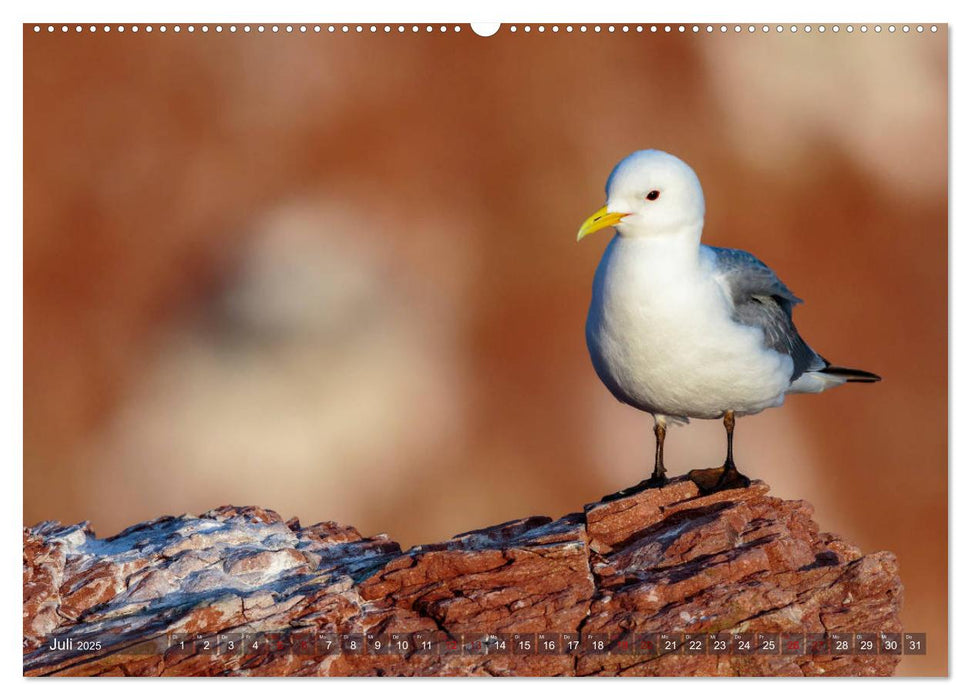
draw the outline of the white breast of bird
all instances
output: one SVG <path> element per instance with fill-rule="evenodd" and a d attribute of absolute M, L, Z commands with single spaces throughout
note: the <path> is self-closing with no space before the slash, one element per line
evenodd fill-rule
<path fill-rule="evenodd" d="M 727 409 L 744 416 L 781 404 L 790 383 L 792 362 L 790 358 L 765 347 L 760 329 L 738 325 L 730 320 L 730 304 L 725 291 L 711 274 L 704 247 L 683 254 L 674 249 L 654 250 L 660 246 L 674 247 L 678 243 L 670 238 L 628 238 L 616 235 L 605 252 L 596 273 L 586 329 L 588 348 L 598 375 L 619 400 L 659 416 L 718 419 Z"/>

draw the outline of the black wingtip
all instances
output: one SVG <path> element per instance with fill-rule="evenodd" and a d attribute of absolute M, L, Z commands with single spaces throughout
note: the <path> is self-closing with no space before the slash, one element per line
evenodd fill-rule
<path fill-rule="evenodd" d="M 874 373 L 857 369 L 830 365 L 821 370 L 822 373 L 837 376 L 845 379 L 847 383 L 873 383 L 881 381 L 882 377 Z"/>

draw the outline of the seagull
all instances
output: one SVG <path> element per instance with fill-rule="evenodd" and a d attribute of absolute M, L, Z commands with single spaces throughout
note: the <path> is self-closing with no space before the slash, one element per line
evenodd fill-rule
<path fill-rule="evenodd" d="M 881 377 L 868 371 L 833 365 L 811 348 L 799 334 L 792 320 L 793 307 L 801 302 L 766 264 L 746 251 L 701 244 L 705 207 L 702 185 L 692 168 L 674 155 L 653 149 L 634 152 L 615 166 L 606 183 L 606 205 L 589 217 L 579 229 L 577 240 L 611 226 L 616 230 L 596 270 L 586 325 L 586 340 L 594 370 L 617 400 L 654 416 L 655 460 L 651 477 L 619 495 L 667 483 L 662 451 L 668 423 L 685 424 L 690 419 L 722 419 L 727 434 L 727 454 L 722 468 L 691 471 L 690 476 L 704 493 L 749 486 L 750 480 L 737 470 L 733 454 L 735 419 L 781 405 L 789 393 L 816 393 L 850 382 L 873 383 Z"/>

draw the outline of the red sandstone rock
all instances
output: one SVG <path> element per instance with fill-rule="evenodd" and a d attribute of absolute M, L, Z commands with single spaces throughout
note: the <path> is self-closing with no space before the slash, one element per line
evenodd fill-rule
<path fill-rule="evenodd" d="M 731 654 L 641 653 L 635 642 L 644 634 L 900 632 L 901 587 L 892 553 L 865 555 L 833 534 L 819 534 L 809 503 L 772 499 L 765 484 L 704 496 L 691 481 L 678 479 L 666 487 L 592 505 L 557 520 L 535 516 L 459 535 L 447 541 L 403 550 L 384 535 L 365 539 L 353 528 L 330 522 L 306 527 L 259 507 L 221 507 L 199 516 L 161 517 L 100 541 L 85 524 L 67 527 L 47 521 L 24 531 L 24 673 L 28 675 L 890 675 L 899 658 L 891 655 Z M 581 647 L 573 652 L 545 653 L 537 634 L 572 633 Z M 340 635 L 359 635 L 368 652 L 324 654 L 325 639 L 340 641 Z M 476 645 L 490 634 L 510 645 L 487 654 Z M 408 640 L 408 653 L 375 653 L 374 640 L 386 651 L 392 641 Z M 422 640 L 444 644 L 428 655 L 415 649 Z M 50 649 L 53 639 L 73 641 L 70 649 Z M 206 639 L 222 653 L 208 653 Z M 603 639 L 603 652 L 590 646 Z M 517 648 L 529 641 L 530 654 Z"/>

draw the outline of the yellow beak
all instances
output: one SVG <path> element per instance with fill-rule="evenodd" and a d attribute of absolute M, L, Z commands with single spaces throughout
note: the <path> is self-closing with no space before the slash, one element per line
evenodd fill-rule
<path fill-rule="evenodd" d="M 589 217 L 582 225 L 579 230 L 577 237 L 578 242 L 587 236 L 595 232 L 608 227 L 616 225 L 619 221 L 629 215 L 626 213 L 608 213 L 606 205 Z"/>

